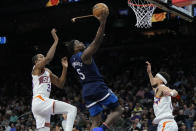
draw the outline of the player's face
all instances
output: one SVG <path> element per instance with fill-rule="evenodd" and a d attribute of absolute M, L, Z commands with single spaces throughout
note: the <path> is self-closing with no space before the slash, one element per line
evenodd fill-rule
<path fill-rule="evenodd" d="M 37 54 L 37 58 L 36 63 L 38 63 L 44 60 L 45 56 L 44 58 L 44 55 L 40 54 Z"/>
<path fill-rule="evenodd" d="M 156 76 L 155 77 L 154 82 L 155 80 L 156 84 L 160 84 L 163 83 L 161 79 Z"/>
<path fill-rule="evenodd" d="M 86 48 L 84 44 L 84 43 L 77 40 L 75 40 L 74 43 L 74 50 L 76 51 L 80 50 L 78 51 L 82 51 Z"/>

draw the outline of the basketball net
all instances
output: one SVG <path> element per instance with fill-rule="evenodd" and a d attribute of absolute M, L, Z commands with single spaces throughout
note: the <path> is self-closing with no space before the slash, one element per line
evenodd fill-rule
<path fill-rule="evenodd" d="M 150 28 L 152 25 L 152 17 L 153 13 L 156 8 L 156 6 L 155 6 L 149 2 L 145 0 L 128 0 L 128 4 L 130 8 L 131 7 L 133 10 L 136 16 L 137 21 L 135 26 L 138 28 Z"/>

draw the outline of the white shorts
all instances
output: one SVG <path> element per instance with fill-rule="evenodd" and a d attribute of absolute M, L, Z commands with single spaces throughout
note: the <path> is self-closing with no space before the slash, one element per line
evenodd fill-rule
<path fill-rule="evenodd" d="M 157 130 L 158 131 L 178 131 L 178 127 L 176 121 L 173 119 L 163 119 L 165 120 L 161 120 L 158 125 Z"/>
<path fill-rule="evenodd" d="M 47 122 L 49 126 L 51 114 L 54 114 L 54 102 L 57 100 L 50 99 L 46 97 L 39 95 L 35 97 L 34 97 L 32 101 L 32 110 L 34 117 L 36 121 L 36 125 L 37 129 L 44 127 L 46 123 L 47 125 Z"/>

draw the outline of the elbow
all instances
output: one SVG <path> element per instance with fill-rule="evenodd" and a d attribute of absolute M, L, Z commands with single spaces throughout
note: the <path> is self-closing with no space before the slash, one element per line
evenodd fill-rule
<path fill-rule="evenodd" d="M 64 87 L 64 82 L 59 82 L 58 87 L 59 88 L 63 89 Z"/>
<path fill-rule="evenodd" d="M 46 56 L 45 60 L 47 64 L 53 59 Z"/>
<path fill-rule="evenodd" d="M 58 87 L 59 88 L 63 89 L 64 88 L 64 84 L 59 84 Z"/>

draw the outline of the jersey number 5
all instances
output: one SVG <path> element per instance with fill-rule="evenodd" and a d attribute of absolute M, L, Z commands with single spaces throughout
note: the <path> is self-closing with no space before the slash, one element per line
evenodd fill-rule
<path fill-rule="evenodd" d="M 77 72 L 82 80 L 86 79 L 85 78 L 85 76 L 81 71 L 80 73 L 80 69 L 77 69 Z"/>

